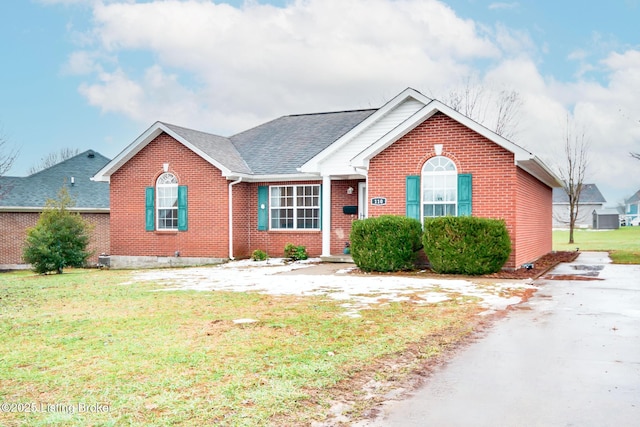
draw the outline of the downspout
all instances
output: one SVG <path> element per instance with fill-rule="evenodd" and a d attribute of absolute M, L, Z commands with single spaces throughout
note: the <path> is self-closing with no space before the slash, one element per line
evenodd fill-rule
<path fill-rule="evenodd" d="M 228 234 L 229 242 L 229 259 L 232 260 L 234 259 L 233 250 L 233 198 L 232 187 L 242 181 L 242 177 L 240 177 L 235 181 L 229 183 L 228 200 L 228 212 L 229 230 Z"/>

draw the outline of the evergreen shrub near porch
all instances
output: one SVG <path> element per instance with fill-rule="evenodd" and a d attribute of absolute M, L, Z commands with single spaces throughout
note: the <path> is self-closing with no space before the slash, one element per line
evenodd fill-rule
<path fill-rule="evenodd" d="M 350 244 L 351 254 L 355 264 L 363 271 L 389 272 L 414 269 L 417 258 L 417 252 L 421 247 L 422 226 L 418 220 L 401 216 L 385 215 L 383 216 L 358 220 L 353 223 L 350 238 Z"/>
<path fill-rule="evenodd" d="M 505 222 L 501 220 L 464 216 L 466 217 L 449 217 L 425 218 L 423 241 L 425 252 L 434 271 L 438 273 L 451 274 L 484 275 L 500 271 L 508 259 L 511 251 L 511 243 Z"/>

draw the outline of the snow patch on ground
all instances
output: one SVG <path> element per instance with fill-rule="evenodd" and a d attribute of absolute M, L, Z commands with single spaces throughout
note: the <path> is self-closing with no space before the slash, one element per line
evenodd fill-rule
<path fill-rule="evenodd" d="M 303 270 L 295 274 L 281 274 L 295 270 L 308 268 L 318 264 L 319 259 L 313 259 L 291 263 L 283 259 L 271 259 L 264 261 L 254 261 L 250 260 L 234 261 L 216 266 L 176 269 L 163 269 L 139 271 L 133 273 L 133 282 L 153 282 L 166 285 L 161 291 L 187 290 L 208 291 L 257 292 L 274 295 L 322 296 L 344 302 L 345 315 L 358 317 L 361 310 L 395 301 L 411 301 L 418 304 L 436 304 L 456 298 L 476 298 L 488 313 L 504 309 L 521 301 L 519 296 L 507 296 L 515 289 L 523 289 L 536 288 L 530 280 L 512 281 L 487 285 L 480 285 L 467 280 L 418 278 L 388 275 L 382 276 L 349 274 L 353 268 L 342 269 L 332 274 L 305 274 Z"/>

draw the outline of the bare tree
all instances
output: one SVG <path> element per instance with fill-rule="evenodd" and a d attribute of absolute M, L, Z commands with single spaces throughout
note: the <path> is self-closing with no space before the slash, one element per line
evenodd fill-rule
<path fill-rule="evenodd" d="M 566 120 L 563 132 L 564 163 L 557 167 L 557 172 L 563 182 L 563 188 L 568 197 L 569 209 L 569 243 L 574 244 L 574 231 L 575 225 L 579 212 L 579 202 L 589 161 L 589 152 L 590 144 L 584 129 L 577 130 L 571 120 L 567 113 Z"/>
<path fill-rule="evenodd" d="M 640 153 L 636 153 L 632 152 L 629 154 L 634 158 L 640 160 Z"/>
<path fill-rule="evenodd" d="M 5 137 L 1 127 L 0 128 L 0 177 L 4 176 L 11 168 L 14 162 L 17 157 L 19 150 L 8 146 L 8 139 Z M 0 198 L 10 190 L 9 186 L 4 182 L 0 181 Z"/>
<path fill-rule="evenodd" d="M 79 154 L 79 149 L 63 148 L 58 151 L 50 153 L 46 156 L 41 159 L 39 163 L 29 169 L 28 174 L 31 175 L 55 165 L 76 155 Z"/>
<path fill-rule="evenodd" d="M 448 95 L 444 98 L 443 102 L 455 110 L 477 122 L 489 128 L 499 135 L 510 140 L 516 136 L 518 131 L 520 111 L 523 105 L 522 99 L 517 91 L 508 89 L 494 90 L 477 82 L 471 78 L 467 78 L 462 87 L 451 90 Z"/>
<path fill-rule="evenodd" d="M 17 157 L 19 149 L 12 148 L 8 146 L 8 140 L 3 131 L 2 127 L 0 125 L 0 176 L 4 176 L 11 168 L 14 162 Z"/>

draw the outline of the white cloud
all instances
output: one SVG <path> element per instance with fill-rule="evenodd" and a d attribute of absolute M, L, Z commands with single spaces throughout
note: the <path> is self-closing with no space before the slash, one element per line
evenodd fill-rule
<path fill-rule="evenodd" d="M 501 51 L 471 21 L 459 19 L 449 7 L 437 1 L 405 0 L 392 2 L 388 0 L 353 1 L 323 0 L 297 1 L 283 8 L 249 2 L 240 9 L 207 1 L 170 1 L 148 3 L 98 3 L 94 10 L 95 27 L 91 30 L 100 50 L 110 56 L 139 51 L 151 52 L 161 68 L 176 69 L 199 83 L 196 117 L 207 118 L 206 127 L 221 132 L 235 131 L 282 114 L 301 112 L 377 106 L 407 86 L 422 87 L 448 84 L 470 73 L 470 63 L 476 59 L 496 59 Z M 208 119 L 227 115 L 242 116 L 251 121 L 232 128 L 229 123 L 213 123 Z M 137 107 L 145 111 L 155 99 L 146 90 Z M 87 84 L 96 91 L 107 83 L 99 81 L 85 84 L 83 93 L 88 94 Z M 128 68 L 125 77 L 140 86 L 144 85 Z M 133 117 L 147 117 L 141 112 L 134 114 L 127 104 L 121 111 Z M 203 126 L 192 118 L 186 125 Z M 177 78 L 173 85 L 188 85 Z M 111 111 L 118 106 L 109 104 L 105 109 Z"/>
<path fill-rule="evenodd" d="M 599 185 L 611 203 L 636 191 L 640 181 L 630 182 L 639 163 L 628 156 L 628 151 L 640 151 L 638 88 L 640 84 L 640 51 L 607 54 L 603 62 L 589 63 L 596 54 L 575 49 L 570 58 L 578 62 L 574 81 L 564 82 L 542 74 L 538 66 L 549 46 L 536 46 L 526 32 L 502 25 L 484 26 L 457 16 L 446 4 L 436 0 L 297 0 L 281 8 L 248 1 L 240 8 L 203 0 L 169 0 L 160 2 L 100 1 L 93 3 L 93 27 L 84 34 L 82 49 L 70 56 L 65 70 L 84 75 L 80 93 L 102 111 L 122 114 L 146 125 L 161 120 L 227 135 L 285 114 L 377 107 L 410 85 L 428 95 L 439 94 L 473 74 L 479 74 L 488 86 L 517 89 L 525 101 L 518 142 L 551 163 L 560 143 L 562 121 L 568 112 L 586 126 L 593 141 L 594 165 L 591 180 Z M 601 81 L 586 80 L 586 70 L 600 70 Z M 494 4 L 494 8 L 514 4 Z"/>

